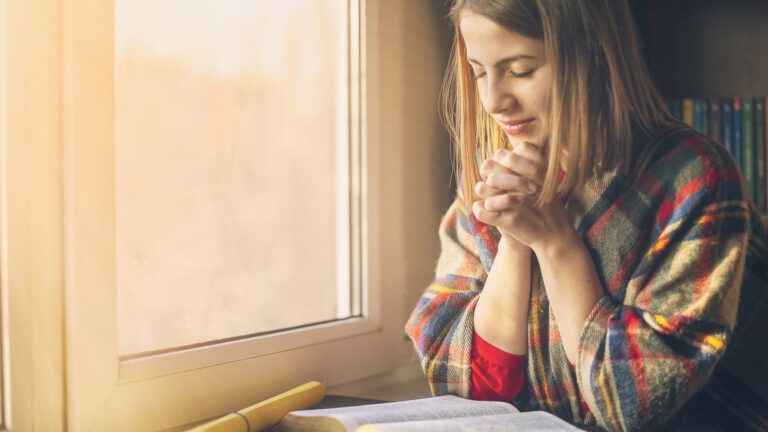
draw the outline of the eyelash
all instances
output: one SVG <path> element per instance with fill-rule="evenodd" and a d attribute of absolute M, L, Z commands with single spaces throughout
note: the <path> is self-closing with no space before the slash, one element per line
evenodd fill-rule
<path fill-rule="evenodd" d="M 524 71 L 526 72 L 517 73 L 510 71 L 509 73 L 515 78 L 523 78 L 527 77 L 532 74 L 534 71 L 532 68 L 532 70 Z M 486 75 L 485 73 L 481 73 L 473 76 L 473 79 L 476 81 L 482 78 Z"/>

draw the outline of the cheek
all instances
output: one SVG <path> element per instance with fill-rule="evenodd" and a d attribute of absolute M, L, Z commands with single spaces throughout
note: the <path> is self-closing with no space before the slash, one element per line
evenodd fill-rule
<path fill-rule="evenodd" d="M 534 110 L 540 115 L 548 113 L 552 81 L 552 73 L 551 68 L 547 66 L 544 66 L 537 70 L 532 79 L 525 83 L 525 88 L 528 100 L 529 107 Z"/>
<path fill-rule="evenodd" d="M 544 88 L 539 84 L 533 84 L 527 88 L 525 93 L 528 107 L 533 111 L 540 116 L 544 116 L 548 111 L 550 97 L 548 88 Z"/>
<path fill-rule="evenodd" d="M 545 92 L 547 93 L 542 94 L 538 103 L 539 109 L 540 114 L 545 121 L 547 121 L 549 116 L 550 97 L 549 92 Z"/>
<path fill-rule="evenodd" d="M 551 72 L 547 69 L 546 73 L 544 73 L 540 81 L 537 86 L 538 90 L 538 99 L 537 104 L 542 115 L 548 116 L 551 99 Z"/>
<path fill-rule="evenodd" d="M 549 87 L 545 84 L 536 83 L 532 85 L 528 94 L 528 101 L 529 107 L 541 119 L 546 122 L 549 115 L 550 93 Z"/>

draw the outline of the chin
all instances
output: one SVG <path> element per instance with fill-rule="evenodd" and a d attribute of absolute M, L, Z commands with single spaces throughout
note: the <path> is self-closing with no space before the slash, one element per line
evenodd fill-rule
<path fill-rule="evenodd" d="M 507 134 L 507 139 L 510 145 L 514 148 L 518 146 L 518 144 L 525 142 L 529 142 L 534 144 L 538 146 L 541 141 L 538 137 L 530 135 L 511 135 Z"/>

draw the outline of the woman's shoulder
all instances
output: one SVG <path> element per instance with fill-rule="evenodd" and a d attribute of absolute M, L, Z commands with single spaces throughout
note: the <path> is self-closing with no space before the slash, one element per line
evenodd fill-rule
<path fill-rule="evenodd" d="M 646 144 L 645 153 L 639 162 L 639 179 L 640 183 L 662 187 L 670 192 L 677 193 L 684 189 L 690 191 L 724 189 L 734 199 L 743 196 L 741 176 L 737 164 L 732 156 L 724 146 L 713 139 L 690 128 L 679 126 L 672 131 L 668 131 L 656 139 L 652 139 Z"/>
<path fill-rule="evenodd" d="M 653 153 L 650 162 L 651 167 L 657 169 L 662 168 L 679 167 L 694 168 L 699 165 L 701 170 L 733 170 L 738 171 L 736 163 L 727 149 L 719 142 L 689 127 L 679 127 L 674 130 L 666 133 L 655 140 L 652 139 L 648 146 Z"/>

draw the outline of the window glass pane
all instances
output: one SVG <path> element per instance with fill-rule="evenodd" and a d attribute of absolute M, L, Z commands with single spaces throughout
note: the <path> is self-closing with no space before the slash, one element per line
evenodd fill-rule
<path fill-rule="evenodd" d="M 336 117 L 345 102 L 342 29 L 342 0 L 116 0 L 116 95 L 116 186 L 119 353 L 126 356 L 348 317 L 349 277 L 337 260 L 345 258 L 345 220 L 348 210 L 337 185 L 347 183 L 344 155 L 344 123 Z"/>

